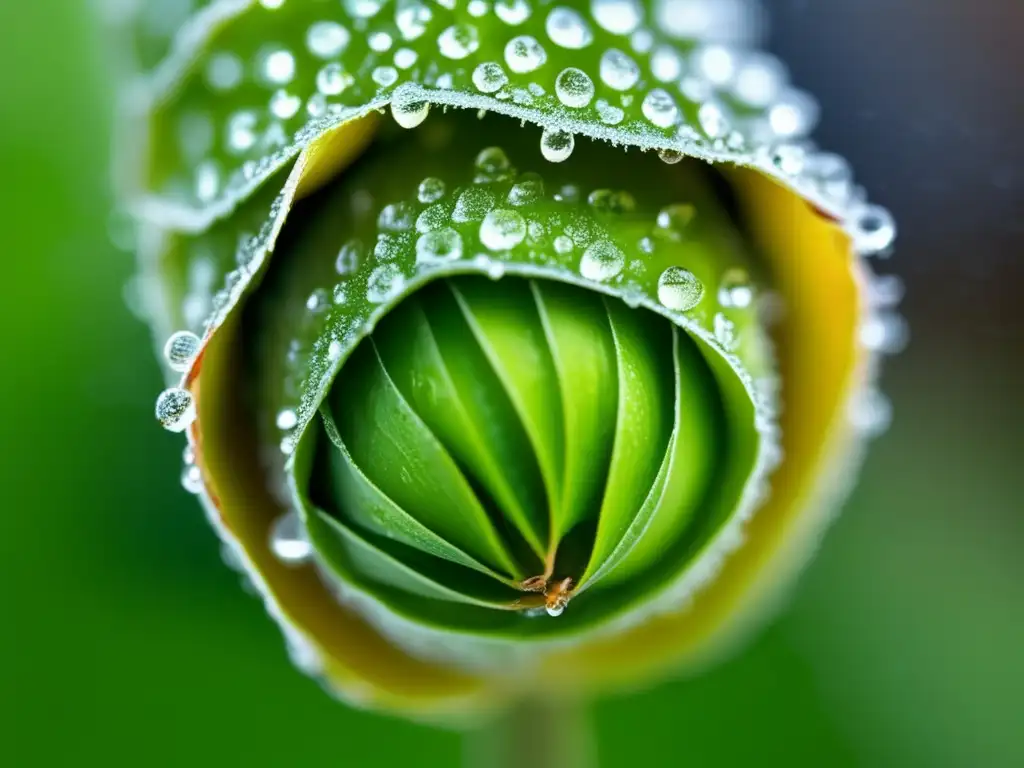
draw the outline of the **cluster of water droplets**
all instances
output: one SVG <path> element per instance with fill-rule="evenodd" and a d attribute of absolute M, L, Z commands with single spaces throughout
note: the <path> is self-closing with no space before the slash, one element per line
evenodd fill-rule
<path fill-rule="evenodd" d="M 637 0 L 593 0 L 584 8 L 527 0 L 428 3 L 422 0 L 389 3 L 365 1 L 332 7 L 289 2 L 263 4 L 231 21 L 230 26 L 266 30 L 251 37 L 262 42 L 249 50 L 218 45 L 220 37 L 212 28 L 207 42 L 195 49 L 195 62 L 182 72 L 183 83 L 165 108 L 174 110 L 182 165 L 190 169 L 187 195 L 200 207 L 229 205 L 328 127 L 368 109 L 389 105 L 397 123 L 415 128 L 428 116 L 431 102 L 497 110 L 542 125 L 544 155 L 554 162 L 571 154 L 573 133 L 659 150 L 665 162 L 677 162 L 684 154 L 754 163 L 802 191 L 842 221 L 861 254 L 886 252 L 896 229 L 886 210 L 868 205 L 845 166 L 805 140 L 818 118 L 815 100 L 790 85 L 787 70 L 775 57 L 748 47 L 759 24 L 744 0 L 660 0 L 650 8 Z M 301 45 L 270 43 L 276 25 L 304 29 Z M 173 197 L 182 194 L 181 179 L 171 179 L 166 189 Z M 506 33 L 496 52 L 489 36 Z M 407 84 L 416 98 L 398 98 Z M 554 65 L 565 60 L 572 53 L 573 66 Z M 222 118 L 225 104 L 236 105 Z"/>
<path fill-rule="evenodd" d="M 610 217 L 637 216 L 637 203 L 628 191 L 608 188 L 584 189 L 572 184 L 549 189 L 541 173 L 519 171 L 500 147 L 487 147 L 474 158 L 470 184 L 452 184 L 431 175 L 422 179 L 406 197 L 362 214 L 376 222 L 376 242 L 365 245 L 354 238 L 342 244 L 336 262 L 339 283 L 313 289 L 304 307 L 313 332 L 302 331 L 297 338 L 316 338 L 311 347 L 294 342 L 289 353 L 290 366 L 300 380 L 282 398 L 295 403 L 279 412 L 276 427 L 283 433 L 282 452 L 290 454 L 310 399 L 336 371 L 345 348 L 370 331 L 380 314 L 404 293 L 415 289 L 427 276 L 472 268 L 498 280 L 507 273 L 547 275 L 567 281 L 606 285 L 634 307 L 644 301 L 681 316 L 702 306 L 707 292 L 702 281 L 683 263 L 665 268 L 657 275 L 648 275 L 648 257 L 657 250 L 687 241 L 695 212 L 686 202 L 665 206 L 653 215 L 644 234 L 628 241 L 619 239 Z M 715 306 L 723 312 L 750 307 L 754 297 L 752 284 L 745 271 L 734 267 L 722 275 Z M 707 323 L 725 350 L 736 347 L 730 322 L 723 316 Z"/>

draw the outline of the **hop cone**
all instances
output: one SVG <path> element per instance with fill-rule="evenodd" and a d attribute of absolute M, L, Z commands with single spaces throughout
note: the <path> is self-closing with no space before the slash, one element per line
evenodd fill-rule
<path fill-rule="evenodd" d="M 157 419 L 189 437 L 184 477 L 282 625 L 297 662 L 346 699 L 429 716 L 534 688 L 586 689 L 631 683 L 713 657 L 765 613 L 816 542 L 866 436 L 881 424 L 885 403 L 872 387 L 875 353 L 893 342 L 884 298 L 861 257 L 889 247 L 894 229 L 886 211 L 863 202 L 843 161 L 808 144 L 814 102 L 786 83 L 780 63 L 751 48 L 758 18 L 745 2 L 602 0 L 591 2 L 206 2 L 182 20 L 159 0 L 118 21 L 136 74 L 125 94 L 124 197 L 137 222 L 142 284 L 173 385 L 157 399 Z"/>

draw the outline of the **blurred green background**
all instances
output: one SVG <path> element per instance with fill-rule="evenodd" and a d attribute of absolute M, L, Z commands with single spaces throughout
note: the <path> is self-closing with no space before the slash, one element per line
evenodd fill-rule
<path fill-rule="evenodd" d="M 1024 766 L 1024 533 L 1021 497 L 1024 370 L 1024 201 L 1019 36 L 1024 30 L 1024 6 L 1016 0 L 880 0 L 817 2 L 774 2 L 773 44 L 825 106 L 822 142 L 849 155 L 875 198 L 893 208 L 903 228 L 893 269 L 906 279 L 913 344 L 885 368 L 885 387 L 895 403 L 895 425 L 871 452 L 861 483 L 785 613 L 732 661 L 699 677 L 600 703 L 595 711 L 605 766 Z M 291 668 L 278 632 L 223 564 L 198 507 L 177 482 L 182 441 L 156 427 L 151 406 L 161 385 L 146 328 L 131 317 L 122 298 L 132 259 L 108 245 L 110 92 L 99 29 L 79 0 L 0 2 L 0 222 L 4 275 L 0 314 L 6 347 L 0 376 L 3 606 L 0 658 L 3 697 L 0 754 L 15 766 L 106 765 L 456 765 L 461 751 L 458 736 L 344 708 Z"/>

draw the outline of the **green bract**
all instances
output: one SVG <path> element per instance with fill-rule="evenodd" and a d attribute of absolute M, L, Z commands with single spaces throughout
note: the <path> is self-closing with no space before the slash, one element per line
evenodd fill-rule
<path fill-rule="evenodd" d="M 185 20 L 168 15 L 179 4 L 155 0 L 138 16 L 122 19 L 137 73 L 126 93 L 125 198 L 138 223 L 142 288 L 170 370 L 183 376 L 157 400 L 161 423 L 190 437 L 185 486 L 202 495 L 215 525 L 243 562 L 305 663 L 347 697 L 430 713 L 528 680 L 580 685 L 657 669 L 682 657 L 699 657 L 763 603 L 762 592 L 802 561 L 820 529 L 821 477 L 840 468 L 857 436 L 879 425 L 871 352 L 893 343 L 894 320 L 862 292 L 873 282 L 857 255 L 887 249 L 895 230 L 885 210 L 866 204 L 843 161 L 806 141 L 817 109 L 774 58 L 749 49 L 759 19 L 743 0 L 421 2 L 240 0 L 200 3 Z"/>

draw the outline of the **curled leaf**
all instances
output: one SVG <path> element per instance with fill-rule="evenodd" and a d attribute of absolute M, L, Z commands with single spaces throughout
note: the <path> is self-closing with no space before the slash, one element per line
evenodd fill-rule
<path fill-rule="evenodd" d="M 169 385 L 157 414 L 169 428 L 188 430 L 196 461 L 187 474 L 222 536 L 236 549 L 306 665 L 342 695 L 384 707 L 435 714 L 503 693 L 509 676 L 527 684 L 584 687 L 624 682 L 706 658 L 753 622 L 812 549 L 833 501 L 834 476 L 847 473 L 868 427 L 876 344 L 864 346 L 863 324 L 886 325 L 861 256 L 887 249 L 895 231 L 887 212 L 863 201 L 844 161 L 805 142 L 817 107 L 787 82 L 781 63 L 749 47 L 758 24 L 741 0 L 423 3 L 418 0 L 317 3 L 218 0 L 161 36 L 140 17 L 124 19 L 139 68 L 126 103 L 143 141 L 126 143 L 125 201 L 139 218 L 141 262 L 155 328 L 168 349 Z"/>

